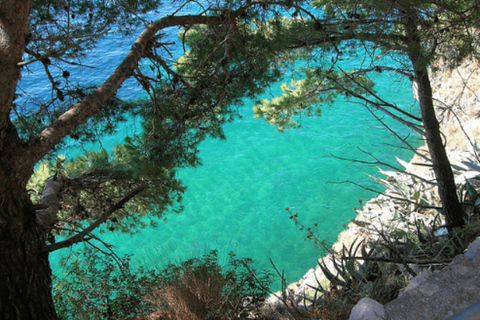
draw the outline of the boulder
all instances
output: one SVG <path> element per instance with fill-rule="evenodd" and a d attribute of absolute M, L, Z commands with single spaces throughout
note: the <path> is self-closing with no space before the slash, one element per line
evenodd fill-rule
<path fill-rule="evenodd" d="M 385 320 L 386 318 L 385 307 L 378 302 L 370 298 L 362 298 L 352 310 L 349 320 Z"/>

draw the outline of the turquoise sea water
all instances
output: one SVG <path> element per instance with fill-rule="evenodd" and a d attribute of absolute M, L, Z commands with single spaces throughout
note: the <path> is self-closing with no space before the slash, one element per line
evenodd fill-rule
<path fill-rule="evenodd" d="M 280 133 L 261 119 L 253 119 L 252 102 L 248 102 L 241 112 L 243 117 L 225 126 L 226 141 L 209 139 L 200 145 L 200 156 L 204 165 L 198 168 L 180 170 L 179 176 L 188 188 L 183 199 L 184 211 L 180 214 L 170 214 L 154 228 L 147 228 L 137 235 L 104 234 L 101 238 L 113 244 L 118 254 L 134 254 L 134 262 L 149 267 L 160 267 L 165 263 L 199 256 L 213 249 L 218 249 L 222 258 L 231 250 L 241 257 L 252 257 L 256 267 L 271 269 L 270 258 L 279 270 L 285 270 L 288 281 L 297 281 L 308 269 L 313 267 L 321 254 L 289 218 L 286 207 L 299 214 L 299 220 L 309 227 L 318 222 L 318 236 L 333 243 L 345 224 L 356 215 L 352 208 L 359 207 L 358 199 L 367 200 L 375 195 L 351 184 L 331 184 L 348 180 L 367 186 L 375 186 L 366 174 L 376 174 L 376 168 L 336 159 L 329 154 L 348 158 L 369 159 L 356 148 L 361 148 L 394 165 L 396 156 L 408 161 L 412 153 L 397 148 L 399 142 L 376 122 L 368 111 L 360 105 L 339 101 L 333 106 L 323 108 L 321 118 L 302 118 L 303 128 Z M 90 64 L 102 66 L 90 71 L 81 71 L 78 80 L 99 83 L 116 67 L 128 48 L 129 40 L 110 38 L 101 43 Z M 410 83 L 393 81 L 387 77 L 378 77 L 377 82 L 378 91 L 406 109 L 414 106 Z M 131 131 L 141 127 L 132 120 L 114 136 L 102 140 L 102 145 L 109 149 Z M 40 92 L 48 85 L 36 79 L 34 74 L 24 76 L 23 84 Z M 126 83 L 123 94 L 134 95 L 136 90 L 132 81 Z M 263 96 L 267 98 L 279 93 L 278 86 L 274 86 Z M 60 272 L 57 265 L 58 254 L 51 259 L 53 269 Z M 405 136 L 408 131 L 394 123 L 395 128 Z M 81 150 L 66 150 L 68 157 L 78 154 Z M 357 62 L 352 57 L 351 66 Z"/>

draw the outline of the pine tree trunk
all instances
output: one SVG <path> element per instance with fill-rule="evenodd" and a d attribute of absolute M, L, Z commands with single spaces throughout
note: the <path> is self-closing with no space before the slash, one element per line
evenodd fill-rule
<path fill-rule="evenodd" d="M 430 154 L 439 194 L 442 204 L 443 213 L 446 219 L 447 227 L 450 232 L 457 227 L 464 227 L 465 225 L 463 208 L 458 198 L 453 172 L 449 161 L 441 134 L 433 103 L 433 97 L 431 85 L 428 73 L 428 67 L 430 51 L 424 48 L 419 33 L 419 24 L 418 19 L 414 10 L 408 10 L 405 17 L 405 23 L 407 39 L 406 43 L 408 56 L 412 64 L 414 74 L 418 87 L 417 91 L 426 143 Z"/>
<path fill-rule="evenodd" d="M 28 160 L 25 155 L 26 145 L 22 144 L 14 127 L 10 121 L 10 115 L 15 89 L 21 72 L 17 62 L 21 62 L 28 30 L 28 23 L 30 0 L 6 0 L 0 2 L 0 187 L 0 320 L 57 319 L 54 307 L 51 289 L 51 272 L 48 260 L 48 255 L 42 251 L 45 244 L 46 230 L 37 224 L 35 211 L 29 198 L 26 188 L 27 182 L 32 173 L 35 159 Z"/>
<path fill-rule="evenodd" d="M 5 320 L 16 319 L 20 320 L 35 319 L 53 320 L 57 318 L 53 302 L 51 283 L 51 271 L 48 260 L 48 254 L 42 252 L 45 242 L 45 231 L 37 225 L 35 214 L 24 186 L 19 185 L 19 180 L 11 175 L 7 177 L 3 176 L 3 184 L 6 182 L 7 188 L 1 195 L 0 208 L 0 318 Z"/>
<path fill-rule="evenodd" d="M 417 59 L 413 63 L 415 71 L 415 76 L 418 86 L 418 97 L 420 105 L 423 125 L 427 145 L 430 154 L 437 183 L 439 195 L 442 202 L 443 214 L 445 215 L 448 228 L 451 232 L 453 228 L 465 226 L 464 215 L 463 209 L 458 198 L 453 172 L 445 148 L 444 143 L 442 139 L 438 121 L 436 117 L 434 109 L 431 85 L 426 66 L 416 63 Z"/>

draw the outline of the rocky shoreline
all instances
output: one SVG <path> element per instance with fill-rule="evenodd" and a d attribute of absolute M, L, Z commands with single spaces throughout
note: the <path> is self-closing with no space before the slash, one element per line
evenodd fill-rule
<path fill-rule="evenodd" d="M 472 174 L 480 172 L 478 153 L 475 142 L 480 142 L 480 99 L 476 94 L 480 89 L 480 63 L 472 61 L 466 61 L 454 70 L 439 69 L 432 76 L 432 87 L 436 101 L 436 109 L 441 128 L 446 138 L 447 151 L 459 183 L 463 182 Z M 382 195 L 365 203 L 362 209 L 357 211 L 357 217 L 349 223 L 347 229 L 341 232 L 332 248 L 332 252 L 341 252 L 343 247 L 350 247 L 353 242 L 359 239 L 370 241 L 375 237 L 364 225 L 379 229 L 388 226 L 402 227 L 400 222 L 395 217 L 396 206 L 387 195 Z M 312 287 L 318 287 L 317 283 L 326 283 L 327 279 L 318 265 L 308 271 L 299 281 L 289 285 L 285 294 L 289 294 L 299 301 L 313 292 Z M 400 161 L 406 171 L 426 179 L 433 179 L 433 172 L 424 165 L 427 161 L 420 155 L 426 155 L 424 147 L 420 147 L 411 161 L 407 163 Z M 427 319 L 419 315 L 421 311 L 402 302 L 396 304 L 393 300 L 387 308 L 389 319 Z M 439 293 L 436 300 L 436 290 L 420 290 L 428 297 L 424 299 L 418 297 L 418 291 L 412 300 L 423 301 L 417 308 L 428 311 L 428 306 L 434 306 L 431 312 L 435 312 L 435 307 L 439 304 L 449 303 L 447 295 Z M 434 216 L 414 212 L 408 216 L 410 220 L 422 220 L 427 226 Z M 396 179 L 403 179 L 407 183 L 411 176 L 407 174 L 403 174 L 388 172 L 381 172 L 387 175 L 391 175 Z M 319 260 L 333 271 L 332 253 Z M 274 305 L 280 303 L 281 293 L 277 293 L 269 299 L 269 304 Z M 469 270 L 476 274 L 480 266 L 472 262 Z M 433 188 L 426 193 L 434 200 L 437 196 Z M 437 316 L 429 314 L 429 319 L 443 319 L 445 314 Z M 440 279 L 440 275 L 431 276 L 419 275 L 426 279 L 433 276 L 433 281 Z M 421 283 L 415 277 L 407 288 L 412 287 L 414 283 Z M 459 310 L 448 309 L 448 316 Z M 462 268 L 464 277 L 468 273 L 467 269 Z M 453 271 L 450 276 L 454 277 L 458 272 Z M 477 282 L 473 282 L 479 289 L 480 283 Z M 449 295 L 455 298 L 459 295 Z M 422 286 L 426 286 L 422 279 Z M 403 295 L 404 299 L 409 295 Z"/>

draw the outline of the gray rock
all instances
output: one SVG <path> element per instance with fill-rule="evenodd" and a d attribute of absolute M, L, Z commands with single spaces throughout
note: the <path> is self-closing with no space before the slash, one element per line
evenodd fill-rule
<path fill-rule="evenodd" d="M 480 246 L 480 241 L 476 240 L 469 248 L 466 253 L 470 252 L 470 258 L 466 254 L 457 256 L 446 269 L 423 273 L 413 279 L 405 291 L 396 299 L 384 305 L 388 320 L 411 320 L 418 319 L 443 320 L 464 309 L 480 300 L 480 259 L 480 252 L 476 252 Z"/>
<path fill-rule="evenodd" d="M 476 240 L 469 245 L 466 251 L 465 256 L 469 257 L 470 258 L 474 258 L 480 249 L 480 238 L 477 238 Z"/>
<path fill-rule="evenodd" d="M 430 283 L 427 283 L 419 287 L 419 292 L 420 292 L 424 295 L 422 296 L 428 297 L 433 295 L 437 293 L 440 289 L 438 285 Z"/>
<path fill-rule="evenodd" d="M 368 298 L 362 298 L 352 310 L 349 320 L 382 320 L 386 319 L 385 309 L 383 305 L 376 301 L 372 299 Z"/>
<path fill-rule="evenodd" d="M 405 289 L 405 292 L 415 289 L 419 287 L 430 280 L 431 273 L 427 272 L 424 272 L 413 278 L 409 283 Z"/>

